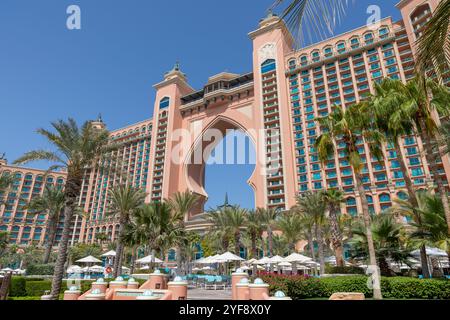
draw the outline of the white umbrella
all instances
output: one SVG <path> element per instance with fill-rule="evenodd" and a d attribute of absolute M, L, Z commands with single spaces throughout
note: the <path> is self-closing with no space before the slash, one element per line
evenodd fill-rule
<path fill-rule="evenodd" d="M 154 258 L 151 256 L 153 255 L 150 255 L 143 258 L 136 260 L 137 263 L 144 264 L 157 263 L 163 263 L 163 261 L 155 257 Z M 152 262 L 152 257 L 153 259 L 153 261 Z"/>
<path fill-rule="evenodd" d="M 277 255 L 271 258 L 269 258 L 269 263 L 272 264 L 277 264 L 281 263 L 285 261 L 283 257 Z"/>
<path fill-rule="evenodd" d="M 101 266 L 95 265 L 91 267 L 89 267 L 89 271 L 94 272 L 99 272 L 103 273 L 104 272 L 104 268 Z"/>
<path fill-rule="evenodd" d="M 308 261 L 312 261 L 312 259 L 308 257 L 297 253 L 294 253 L 288 256 L 289 257 L 284 258 L 284 261 L 291 262 L 300 263 L 304 263 Z"/>
<path fill-rule="evenodd" d="M 139 268 L 139 270 L 149 270 L 150 268 L 148 265 L 146 266 L 142 266 L 144 267 Z"/>
<path fill-rule="evenodd" d="M 197 267 L 196 267 L 191 270 L 193 271 L 200 271 L 201 269 Z"/>
<path fill-rule="evenodd" d="M 285 267 L 290 267 L 293 265 L 289 262 L 285 261 L 280 263 L 279 262 L 278 266 Z"/>
<path fill-rule="evenodd" d="M 0 271 L 7 272 L 13 272 L 14 270 L 10 268 L 5 268 Z"/>
<path fill-rule="evenodd" d="M 112 251 L 109 251 L 101 255 L 103 257 L 114 257 L 116 256 L 116 252 L 114 250 L 110 250 Z"/>
<path fill-rule="evenodd" d="M 23 270 L 19 268 L 17 269 L 15 269 L 14 272 L 18 274 L 23 274 L 27 271 L 25 270 Z"/>
<path fill-rule="evenodd" d="M 251 270 L 251 268 L 247 266 L 243 266 L 239 268 L 242 270 L 245 271 Z"/>
<path fill-rule="evenodd" d="M 202 263 L 205 259 L 205 257 L 201 257 L 203 258 L 198 259 L 192 262 L 196 263 L 194 264 Z"/>
<path fill-rule="evenodd" d="M 122 270 L 128 271 L 131 270 L 131 269 L 125 266 L 122 266 Z"/>
<path fill-rule="evenodd" d="M 218 254 L 216 255 L 207 257 L 203 259 L 204 260 L 198 263 L 205 264 L 210 264 L 219 262 L 223 262 L 224 261 L 217 259 L 221 256 Z"/>
<path fill-rule="evenodd" d="M 227 252 L 217 257 L 218 262 L 219 261 L 227 262 L 230 261 L 242 261 L 246 260 L 230 252 Z"/>
<path fill-rule="evenodd" d="M 257 265 L 257 269 L 260 270 L 265 270 L 265 268 L 263 266 L 259 265 Z"/>
<path fill-rule="evenodd" d="M 207 271 L 209 270 L 212 270 L 212 268 L 208 266 L 206 266 L 201 269 Z"/>
<path fill-rule="evenodd" d="M 66 271 L 68 273 L 72 273 L 81 272 L 82 268 L 80 266 L 76 265 L 72 265 L 71 267 L 70 265 Z"/>
<path fill-rule="evenodd" d="M 262 265 L 270 263 L 270 258 L 266 257 L 264 257 L 260 259 L 253 263 L 254 264 Z"/>
<path fill-rule="evenodd" d="M 446 257 L 448 256 L 447 253 L 443 250 L 436 248 L 434 248 L 426 247 L 426 252 L 428 256 L 439 257 Z M 410 253 L 413 255 L 416 256 L 420 256 L 420 250 L 416 250 Z"/>
<path fill-rule="evenodd" d="M 88 256 L 86 257 L 78 260 L 75 262 L 86 263 L 101 263 L 102 261 L 92 256 Z"/>

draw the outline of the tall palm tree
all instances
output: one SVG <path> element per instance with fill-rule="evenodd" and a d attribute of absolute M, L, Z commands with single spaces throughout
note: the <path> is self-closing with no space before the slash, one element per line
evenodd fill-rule
<path fill-rule="evenodd" d="M 7 232 L 2 232 L 4 231 L 0 232 L 0 255 L 1 257 L 4 253 L 4 252 L 8 245 L 9 241 L 9 233 Z"/>
<path fill-rule="evenodd" d="M 375 250 L 370 226 L 371 220 L 368 203 L 363 183 L 362 171 L 364 167 L 364 163 L 358 150 L 361 137 L 365 139 L 373 156 L 380 158 L 382 157 L 382 151 L 380 147 L 384 141 L 381 133 L 373 128 L 372 119 L 369 118 L 368 105 L 363 103 L 350 106 L 345 110 L 339 106 L 335 106 L 334 111 L 329 115 L 318 120 L 323 133 L 317 138 L 316 145 L 320 159 L 324 164 L 335 156 L 335 143 L 342 141 L 346 155 L 347 160 L 352 167 L 355 178 L 355 185 L 360 197 L 362 208 L 364 221 L 366 229 L 367 241 L 369 251 L 370 263 L 373 267 L 377 265 Z M 382 298 L 378 275 L 374 276 L 375 281 L 374 298 L 378 300 Z"/>
<path fill-rule="evenodd" d="M 250 240 L 251 244 L 251 257 L 256 259 L 258 258 L 257 245 L 258 239 L 262 239 L 262 234 L 264 230 L 262 216 L 261 211 L 253 210 L 247 213 L 245 227 L 246 225 L 246 232 Z"/>
<path fill-rule="evenodd" d="M 314 222 L 314 229 L 316 238 L 318 245 L 318 249 L 320 268 L 321 274 L 325 274 L 324 244 L 323 233 L 323 229 L 325 221 L 325 217 L 326 205 L 322 192 L 308 192 L 297 197 L 297 205 L 300 211 L 311 216 L 311 217 Z"/>
<path fill-rule="evenodd" d="M 130 220 L 135 211 L 143 205 L 146 195 L 142 190 L 128 185 L 119 185 L 109 191 L 109 195 L 110 201 L 107 214 L 115 217 L 119 223 L 119 231 L 116 246 L 116 256 L 114 260 L 114 269 L 113 274 L 114 278 L 118 277 L 121 273 L 124 247 L 122 240 L 125 235 L 125 228 L 130 222 Z"/>
<path fill-rule="evenodd" d="M 38 129 L 38 133 L 47 139 L 48 141 L 55 149 L 54 151 L 40 150 L 31 151 L 15 161 L 14 164 L 24 164 L 32 161 L 45 160 L 56 163 L 49 170 L 64 169 L 67 173 L 67 177 L 64 192 L 65 196 L 64 215 L 64 224 L 52 283 L 51 295 L 53 299 L 58 299 L 61 287 L 61 283 L 64 273 L 64 266 L 67 260 L 68 246 L 72 221 L 77 203 L 77 199 L 80 194 L 84 173 L 86 168 L 92 165 L 93 161 L 99 157 L 102 153 L 110 149 L 108 131 L 94 127 L 91 122 L 86 122 L 80 128 L 74 119 L 70 119 L 67 121 L 61 121 L 53 122 L 52 126 L 55 132 L 44 129 Z"/>
<path fill-rule="evenodd" d="M 41 196 L 33 198 L 27 206 L 28 211 L 37 214 L 46 213 L 47 219 L 45 249 L 43 259 L 43 263 L 46 264 L 49 262 L 51 252 L 54 245 L 57 230 L 61 215 L 63 211 L 65 203 L 65 198 L 64 191 L 60 188 L 47 186 Z"/>
<path fill-rule="evenodd" d="M 229 231 L 229 226 L 228 217 L 225 210 L 215 210 L 211 209 L 206 214 L 205 219 L 210 225 L 208 232 L 208 236 L 213 239 L 217 239 L 220 243 L 222 251 L 228 251 L 229 246 L 232 235 Z"/>
<path fill-rule="evenodd" d="M 178 192 L 174 194 L 171 198 L 167 200 L 169 205 L 173 211 L 177 213 L 177 215 L 184 217 L 180 222 L 184 226 L 184 222 L 188 220 L 188 216 L 191 211 L 198 204 L 199 198 L 197 195 L 188 191 L 183 192 Z M 176 256 L 177 260 L 177 266 L 181 270 L 182 264 L 182 258 L 185 254 L 181 251 L 187 246 L 182 245 L 177 248 L 177 252 Z"/>
<path fill-rule="evenodd" d="M 429 165 L 437 190 L 441 197 L 448 226 L 448 232 L 450 235 L 450 208 L 447 191 L 437 165 L 439 160 L 443 155 L 443 150 L 435 147 L 441 139 L 439 135 L 439 126 L 435 119 L 437 114 L 444 117 L 450 116 L 450 92 L 448 88 L 424 77 L 418 75 L 406 84 L 397 81 L 396 87 L 398 99 L 402 117 L 409 120 L 414 126 L 416 130 L 416 134 L 420 136 L 424 142 L 425 156 Z"/>
<path fill-rule="evenodd" d="M 295 252 L 295 247 L 298 241 L 302 240 L 302 221 L 301 217 L 293 212 L 286 212 L 280 216 L 277 222 L 277 228 L 282 232 L 282 236 L 286 239 L 288 246 L 289 253 Z"/>
<path fill-rule="evenodd" d="M 341 213 L 340 208 L 341 203 L 344 201 L 344 195 L 340 190 L 330 189 L 323 192 L 323 198 L 328 208 L 328 212 L 330 228 L 331 236 L 331 243 L 335 254 L 337 266 L 342 267 L 344 266 L 344 259 L 343 238 L 341 229 L 339 223 L 339 218 Z"/>
<path fill-rule="evenodd" d="M 450 0 L 443 0 L 439 5 L 434 13 L 432 18 L 428 22 L 422 35 L 418 41 L 418 67 L 420 71 L 424 73 L 431 68 L 433 68 L 437 71 L 439 76 L 443 75 L 450 66 Z"/>
<path fill-rule="evenodd" d="M 276 222 L 280 214 L 280 211 L 272 208 L 267 209 L 263 208 L 258 208 L 259 214 L 261 215 L 263 224 L 266 230 L 267 236 L 268 247 L 268 251 L 267 253 L 268 257 L 272 257 L 273 255 L 273 230 L 275 225 L 276 227 Z"/>
<path fill-rule="evenodd" d="M 239 256 L 240 254 L 241 241 L 240 241 L 242 233 L 244 229 L 248 213 L 246 209 L 241 208 L 238 206 L 234 206 L 225 210 L 227 217 L 229 227 L 229 231 L 233 236 L 234 244 L 235 246 L 234 253 Z"/>

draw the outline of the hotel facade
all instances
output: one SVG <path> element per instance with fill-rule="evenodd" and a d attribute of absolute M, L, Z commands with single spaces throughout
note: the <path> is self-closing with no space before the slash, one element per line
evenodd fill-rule
<path fill-rule="evenodd" d="M 295 206 L 296 195 L 309 191 L 339 187 L 345 194 L 346 201 L 342 206 L 342 212 L 353 215 L 362 211 L 359 195 L 354 186 L 354 176 L 342 145 L 338 142 L 336 156 L 324 164 L 320 163 L 314 144 L 320 133 L 316 120 L 331 113 L 336 105 L 347 107 L 362 100 L 369 94 L 374 92 L 374 84 L 386 77 L 407 81 L 413 77 L 416 57 L 415 43 L 438 5 L 438 0 L 404 0 L 397 4 L 402 16 L 400 22 L 385 17 L 376 25 L 364 26 L 296 51 L 292 37 L 285 25 L 277 16 L 271 15 L 261 21 L 257 30 L 249 34 L 253 47 L 253 71 L 242 75 L 224 72 L 210 77 L 202 89 L 196 90 L 189 85 L 186 76 L 177 65 L 165 75 L 163 81 L 155 85 L 156 95 L 152 118 L 111 132 L 111 139 L 120 147 L 86 171 L 79 202 L 87 215 L 74 220 L 72 244 L 78 242 L 93 243 L 98 233 L 107 234 L 112 241 L 118 233 L 118 222 L 107 215 L 108 190 L 121 183 L 128 183 L 147 191 L 147 202 L 164 200 L 177 192 L 189 191 L 199 196 L 201 200 L 198 205 L 186 218 L 187 227 L 195 230 L 203 227 L 201 218 L 208 195 L 205 189 L 205 160 L 195 161 L 196 153 L 211 149 L 221 141 L 204 139 L 210 129 L 223 133 L 236 128 L 245 132 L 255 146 L 257 157 L 264 160 L 256 162 L 254 172 L 248 181 L 254 192 L 255 206 L 285 210 Z M 362 139 L 359 144 L 359 151 L 364 161 L 363 180 L 371 211 L 377 213 L 391 206 L 394 199 L 406 197 L 405 185 L 399 163 L 400 158 L 406 160 L 413 183 L 419 189 L 434 186 L 420 137 L 406 135 L 401 142 L 402 154 L 397 154 L 390 145 L 383 146 L 386 158 L 380 161 L 370 155 L 368 146 Z M 41 243 L 44 239 L 45 218 L 27 219 L 27 212 L 18 211 L 17 203 L 24 197 L 29 197 L 26 181 L 36 182 L 43 172 L 10 166 L 4 163 L 0 165 L 0 171 L 21 175 L 21 183 L 14 192 L 17 196 L 0 209 L 0 231 L 12 232 L 11 242 L 28 245 L 32 240 Z M 179 129 L 189 133 L 187 149 L 180 162 L 173 161 L 172 157 L 180 142 Z M 440 171 L 447 187 L 450 174 L 450 160 L 445 156 L 440 163 Z M 106 125 L 99 119 L 93 123 L 101 128 Z M 64 174 L 55 173 L 55 179 L 64 179 Z M 443 80 L 448 84 L 450 77 Z"/>

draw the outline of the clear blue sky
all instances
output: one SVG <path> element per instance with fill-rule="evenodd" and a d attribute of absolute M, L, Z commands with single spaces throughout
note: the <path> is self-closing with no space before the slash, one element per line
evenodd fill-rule
<path fill-rule="evenodd" d="M 48 126 L 51 120 L 72 117 L 81 122 L 95 117 L 101 112 L 110 130 L 152 117 L 154 91 L 152 85 L 160 81 L 163 75 L 178 59 L 193 88 L 201 88 L 209 76 L 222 71 L 241 73 L 251 71 L 252 46 L 247 33 L 255 29 L 259 20 L 274 0 L 232 0 L 222 1 L 200 0 L 151 1 L 145 0 L 1 0 L 0 5 L 0 108 L 2 116 L 0 124 L 0 152 L 6 152 L 8 159 L 12 161 L 28 150 L 47 146 L 44 140 L 35 134 L 35 128 Z M 246 207 L 253 207 L 253 194 L 246 182 L 254 169 L 251 165 L 231 166 L 208 166 L 206 186 L 212 200 L 207 204 L 213 206 L 223 202 L 225 192 L 229 193 L 230 201 Z M 348 15 L 338 27 L 336 34 L 364 25 L 367 19 L 366 9 L 371 3 L 380 5 L 383 17 L 390 15 L 399 20 L 399 12 L 393 7 L 398 0 L 356 0 L 349 10 Z M 82 30 L 70 31 L 66 28 L 66 8 L 72 4 L 80 5 L 82 12 Z M 30 166 L 44 168 L 46 164 L 37 163 Z"/>

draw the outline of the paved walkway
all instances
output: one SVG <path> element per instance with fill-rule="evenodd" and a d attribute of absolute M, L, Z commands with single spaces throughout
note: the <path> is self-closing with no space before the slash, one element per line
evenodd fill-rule
<path fill-rule="evenodd" d="M 230 289 L 224 290 L 208 290 L 196 288 L 197 289 L 189 289 L 188 292 L 188 300 L 231 300 L 231 291 Z"/>

